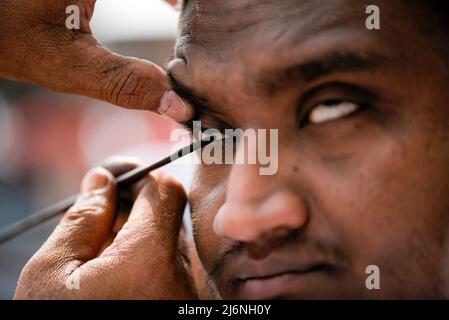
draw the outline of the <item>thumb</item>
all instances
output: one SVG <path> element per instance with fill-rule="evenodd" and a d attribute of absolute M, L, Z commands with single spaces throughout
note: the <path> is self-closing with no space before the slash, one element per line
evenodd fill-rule
<path fill-rule="evenodd" d="M 148 181 L 138 195 L 130 214 L 128 220 L 118 234 L 114 242 L 117 244 L 126 243 L 126 246 L 117 245 L 113 247 L 124 247 L 135 252 L 137 256 L 148 255 L 154 259 L 155 256 L 165 256 L 170 260 L 178 255 L 178 242 L 184 209 L 187 197 L 182 185 L 173 178 L 160 172 L 149 174 Z"/>
<path fill-rule="evenodd" d="M 170 88 L 168 77 L 161 68 L 150 62 L 114 54 L 99 43 L 91 33 L 90 20 L 94 12 L 95 0 L 21 1 L 0 1 L 0 11 L 5 11 L 5 16 L 1 15 L 0 38 L 9 44 L 0 48 L 0 74 L 12 79 L 34 83 L 56 91 L 87 96 L 127 108 L 158 111 L 180 122 L 187 122 L 193 114 L 193 108 L 182 101 Z M 71 4 L 79 7 L 80 30 L 67 28 L 67 19 L 66 7 Z M 9 6 L 12 10 L 2 10 Z"/>
<path fill-rule="evenodd" d="M 193 108 L 187 104 L 171 90 L 166 73 L 162 68 L 146 60 L 122 56 L 111 52 L 97 43 L 95 39 L 87 39 L 92 36 L 86 35 L 85 43 L 92 41 L 91 45 L 86 46 L 82 49 L 70 50 L 76 55 L 67 60 L 72 62 L 66 66 L 65 78 L 71 82 L 65 82 L 67 87 L 61 90 L 76 94 L 85 95 L 126 108 L 134 109 L 149 110 L 163 114 L 179 122 L 187 122 L 193 115 Z"/>
<path fill-rule="evenodd" d="M 85 262 L 96 257 L 110 233 L 114 219 L 116 196 L 116 191 L 114 179 L 111 173 L 102 168 L 95 168 L 88 172 L 83 180 L 81 188 L 81 193 L 73 207 L 69 209 L 43 248 L 43 252 L 47 250 L 59 259 L 70 261 L 75 260 Z"/>

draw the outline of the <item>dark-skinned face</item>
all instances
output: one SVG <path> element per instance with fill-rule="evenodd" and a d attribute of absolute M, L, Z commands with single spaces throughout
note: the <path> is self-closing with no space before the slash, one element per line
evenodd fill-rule
<path fill-rule="evenodd" d="M 184 86 L 182 96 L 193 101 L 200 110 L 202 125 L 207 128 L 279 129 L 279 168 L 274 176 L 259 175 L 259 165 L 198 165 L 190 196 L 194 237 L 197 253 L 209 285 L 217 296 L 224 298 L 423 298 L 441 297 L 444 293 L 445 246 L 449 215 L 449 73 L 437 33 L 423 31 L 426 19 L 431 19 L 439 27 L 438 17 L 423 7 L 409 7 L 398 1 L 376 1 L 381 10 L 381 30 L 366 30 L 366 4 L 356 0 L 326 1 L 190 0 L 184 9 L 175 60 L 170 64 L 170 72 L 178 86 Z M 368 290 L 364 284 L 367 278 L 366 267 L 377 265 L 380 271 L 380 290 Z"/>

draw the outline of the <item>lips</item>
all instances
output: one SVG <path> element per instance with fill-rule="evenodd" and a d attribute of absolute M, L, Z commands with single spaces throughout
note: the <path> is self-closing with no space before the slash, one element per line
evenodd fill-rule
<path fill-rule="evenodd" d="M 322 286 L 330 272 L 334 271 L 337 267 L 321 259 L 309 257 L 297 257 L 289 255 L 290 256 L 271 256 L 262 260 L 255 260 L 240 256 L 233 264 L 232 270 L 237 283 L 235 295 L 240 299 L 248 299 L 253 300 L 283 298 L 296 298 L 307 294 L 311 290 Z"/>
<path fill-rule="evenodd" d="M 252 275 L 246 278 L 243 278 L 239 280 L 246 281 L 256 281 L 269 280 L 273 278 L 284 276 L 284 275 L 295 274 L 299 275 L 314 272 L 316 272 L 328 267 L 328 265 L 326 264 L 319 264 L 308 267 L 302 268 L 289 270 L 281 271 L 277 273 L 270 274 Z"/>

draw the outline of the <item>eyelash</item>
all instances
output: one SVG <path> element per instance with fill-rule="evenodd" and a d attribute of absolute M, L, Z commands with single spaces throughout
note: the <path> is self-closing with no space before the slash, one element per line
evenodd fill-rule
<path fill-rule="evenodd" d="M 304 118 L 301 122 L 300 127 L 301 129 L 307 126 L 312 125 L 318 125 L 340 120 L 341 119 L 352 116 L 362 111 L 368 107 L 368 105 L 348 100 L 342 99 L 338 100 L 330 100 L 324 101 L 315 105 L 311 110 L 306 113 Z M 319 123 L 313 123 L 310 118 L 312 114 L 318 107 L 323 106 L 328 106 L 329 109 L 334 108 L 344 103 L 347 103 L 355 105 L 355 109 L 346 113 L 341 116 L 337 116 L 335 119 L 325 120 Z M 201 117 L 199 117 L 194 120 L 181 124 L 189 133 L 193 135 L 193 121 L 201 121 Z M 202 133 L 209 129 L 216 129 L 224 135 L 224 130 L 231 127 L 221 128 L 218 126 L 204 127 L 202 125 L 200 129 Z"/>
<path fill-rule="evenodd" d="M 194 137 L 193 126 L 194 121 L 199 121 L 203 123 L 205 118 L 212 122 L 212 120 L 209 120 L 205 114 L 197 114 L 194 119 L 184 123 L 181 123 L 181 126 L 188 131 L 190 135 L 194 138 L 195 138 L 197 137 Z M 206 130 L 210 129 L 214 129 L 219 131 L 220 133 L 224 135 L 226 129 L 233 129 L 232 127 L 228 125 L 221 121 L 213 121 L 218 123 L 216 125 L 208 127 L 201 126 L 200 129 L 202 134 L 204 134 Z"/>
<path fill-rule="evenodd" d="M 364 89 L 343 83 L 329 83 L 306 92 L 300 100 L 299 105 L 299 128 L 302 129 L 308 126 L 316 126 L 321 125 L 351 117 L 373 106 L 378 100 L 377 96 L 370 92 Z M 221 120 L 217 119 L 217 116 L 210 115 L 198 109 L 194 119 L 181 124 L 189 133 L 193 135 L 193 121 L 210 122 L 214 124 L 206 127 L 202 126 L 200 129 L 202 133 L 209 129 L 215 129 L 224 134 L 225 129 L 235 129 Z M 317 110 L 320 106 L 324 106 L 330 110 L 339 106 L 344 108 L 340 111 L 342 115 L 330 115 L 330 119 L 315 123 L 311 121 L 311 116 L 313 112 Z M 329 111 L 335 113 L 339 111 Z"/>

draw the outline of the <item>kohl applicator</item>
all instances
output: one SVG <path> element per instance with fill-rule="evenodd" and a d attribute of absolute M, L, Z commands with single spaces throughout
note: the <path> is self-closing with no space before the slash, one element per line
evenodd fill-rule
<path fill-rule="evenodd" d="M 15 223 L 0 230 L 0 245 L 45 222 L 61 214 L 65 213 L 75 202 L 78 196 L 79 195 L 74 195 L 52 205 L 47 208 L 18 221 Z M 197 141 L 185 147 L 153 164 L 139 167 L 117 177 L 115 181 L 118 189 L 128 186 L 145 177 L 148 173 L 171 163 L 187 155 L 192 153 L 213 142 L 220 141 L 213 136 L 209 136 L 202 140 Z"/>

